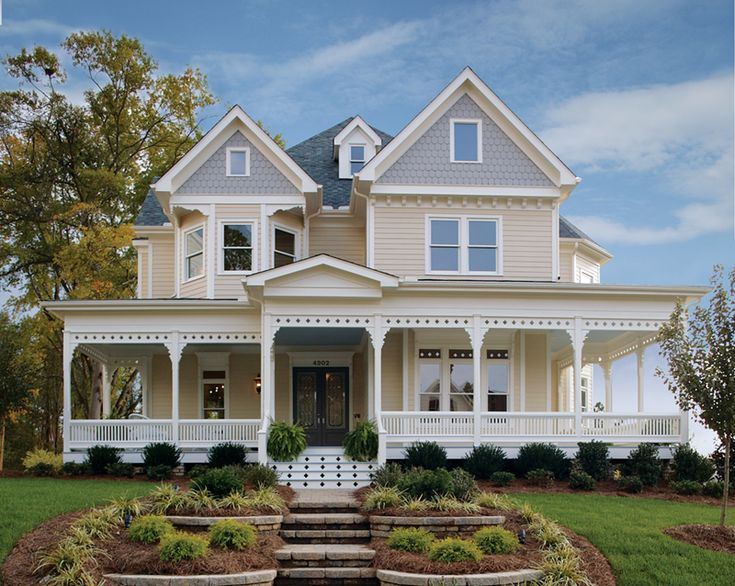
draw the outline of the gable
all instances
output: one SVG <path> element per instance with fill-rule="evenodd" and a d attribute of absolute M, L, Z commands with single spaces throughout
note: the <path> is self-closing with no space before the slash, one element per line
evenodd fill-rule
<path fill-rule="evenodd" d="M 266 289 L 266 295 L 271 296 L 320 297 L 345 297 L 368 298 L 379 298 L 382 294 L 380 283 L 360 276 L 350 274 L 328 267 L 320 266 L 275 279 L 268 283 Z"/>
<path fill-rule="evenodd" d="M 260 150 L 240 132 L 236 130 L 177 190 L 175 194 L 207 194 L 296 195 L 300 193 L 293 183 L 272 164 Z M 246 147 L 250 149 L 250 175 L 245 177 L 226 176 L 226 163 L 227 149 L 231 147 Z"/>
<path fill-rule="evenodd" d="M 456 185 L 550 187 L 555 185 L 547 176 L 499 127 L 469 95 L 464 94 L 377 179 L 376 184 Z M 453 118 L 482 120 L 482 163 L 450 163 L 450 122 Z"/>

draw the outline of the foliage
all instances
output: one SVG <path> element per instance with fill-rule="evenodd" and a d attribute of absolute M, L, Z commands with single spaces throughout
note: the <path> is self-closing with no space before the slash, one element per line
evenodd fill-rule
<path fill-rule="evenodd" d="M 455 468 L 450 472 L 451 476 L 451 494 L 458 499 L 462 501 L 470 501 L 478 491 L 478 488 L 474 478 L 469 472 L 461 468 Z"/>
<path fill-rule="evenodd" d="M 540 568 L 543 572 L 543 577 L 535 583 L 539 586 L 592 586 L 591 582 L 584 573 L 579 555 L 576 549 L 569 544 L 564 544 L 563 546 L 552 549 L 545 552 Z"/>
<path fill-rule="evenodd" d="M 404 453 L 406 464 L 409 468 L 422 468 L 428 470 L 433 470 L 446 467 L 447 458 L 446 451 L 443 447 L 432 441 L 420 441 L 414 443 L 405 449 Z"/>
<path fill-rule="evenodd" d="M 434 534 L 426 529 L 418 528 L 396 528 L 390 532 L 387 541 L 387 545 L 392 549 L 409 552 L 420 553 L 426 553 L 435 539 Z"/>
<path fill-rule="evenodd" d="M 147 506 L 140 498 L 131 498 L 125 495 L 112 499 L 109 503 L 107 508 L 116 519 L 120 522 L 124 522 L 126 516 L 137 517 L 147 510 Z"/>
<path fill-rule="evenodd" d="M 173 469 L 180 465 L 182 450 L 175 445 L 167 442 L 158 442 L 147 444 L 143 449 L 143 466 L 147 469 L 151 467 L 162 466 L 167 466 Z"/>
<path fill-rule="evenodd" d="M 434 542 L 430 547 L 428 556 L 430 560 L 447 563 L 469 561 L 479 561 L 482 557 L 482 552 L 474 542 L 452 537 L 439 540 Z"/>
<path fill-rule="evenodd" d="M 186 498 L 183 492 L 179 490 L 178 486 L 171 484 L 160 484 L 150 493 L 151 510 L 162 514 L 174 510 L 178 511 L 186 507 Z"/>
<path fill-rule="evenodd" d="M 719 443 L 714 451 L 710 455 L 710 460 L 714 463 L 717 477 L 719 480 L 724 481 L 725 463 L 725 449 L 721 442 Z M 735 478 L 735 458 L 731 457 L 729 469 L 730 479 Z M 731 483 L 730 487 L 732 493 L 735 483 Z"/>
<path fill-rule="evenodd" d="M 252 524 L 235 521 L 230 519 L 218 521 L 211 525 L 208 532 L 210 544 L 214 546 L 226 549 L 242 550 L 256 543 L 257 535 L 257 529 Z"/>
<path fill-rule="evenodd" d="M 526 476 L 528 472 L 537 469 L 544 469 L 550 471 L 556 479 L 562 479 L 566 478 L 569 468 L 569 461 L 561 449 L 549 443 L 528 443 L 521 447 L 515 463 L 516 472 L 522 476 Z"/>
<path fill-rule="evenodd" d="M 634 474 L 630 476 L 622 476 L 618 481 L 618 485 L 620 489 L 626 492 L 631 493 L 639 493 L 643 491 L 644 484 L 640 478 Z"/>
<path fill-rule="evenodd" d="M 246 505 L 248 508 L 268 510 L 275 513 L 282 513 L 287 510 L 287 506 L 283 498 L 281 497 L 276 488 L 270 487 L 265 487 L 252 491 L 246 492 Z"/>
<path fill-rule="evenodd" d="M 519 546 L 518 539 L 515 534 L 501 527 L 486 527 L 475 532 L 472 539 L 482 552 L 488 555 L 499 554 L 507 554 L 515 552 Z"/>
<path fill-rule="evenodd" d="M 378 435 L 376 425 L 374 421 L 363 421 L 356 424 L 354 430 L 350 431 L 345 437 L 343 443 L 344 452 L 347 457 L 355 461 L 364 462 L 375 460 L 378 452 Z"/>
<path fill-rule="evenodd" d="M 542 549 L 554 549 L 569 543 L 566 537 L 559 525 L 540 514 L 534 511 L 530 517 L 530 523 L 528 529 L 529 533 L 540 543 Z"/>
<path fill-rule="evenodd" d="M 645 486 L 655 486 L 658 482 L 660 478 L 662 470 L 662 464 L 658 457 L 658 450 L 657 446 L 653 444 L 641 443 L 637 448 L 631 451 L 627 459 L 623 464 L 623 471 L 626 476 L 637 476 Z"/>
<path fill-rule="evenodd" d="M 569 486 L 574 490 L 582 490 L 589 491 L 594 490 L 596 482 L 593 476 L 583 471 L 574 470 L 570 473 Z"/>
<path fill-rule="evenodd" d="M 672 465 L 674 476 L 677 481 L 687 480 L 702 483 L 709 481 L 715 475 L 715 464 L 708 458 L 700 454 L 688 444 L 682 444 L 673 450 Z"/>
<path fill-rule="evenodd" d="M 711 480 L 702 484 L 702 495 L 718 498 L 722 498 L 724 490 L 724 483 L 721 481 L 715 480 Z M 732 486 L 731 489 L 732 492 Z"/>
<path fill-rule="evenodd" d="M 578 468 L 592 477 L 593 479 L 598 481 L 607 479 L 610 475 L 610 463 L 608 446 L 604 442 L 593 440 L 589 442 L 582 442 L 578 443 L 578 450 L 575 456 L 575 463 Z"/>
<path fill-rule="evenodd" d="M 95 540 L 101 540 L 108 539 L 112 534 L 112 532 L 119 520 L 113 511 L 102 509 L 94 509 L 81 517 L 72 524 L 72 529 L 79 529 Z"/>
<path fill-rule="evenodd" d="M 723 266 L 717 265 L 711 281 L 713 289 L 708 306 L 698 305 L 692 312 L 688 312 L 682 302 L 678 301 L 669 321 L 660 328 L 659 341 L 662 355 L 669 364 L 666 373 L 657 368 L 657 372 L 673 394 L 680 408 L 691 412 L 695 418 L 714 431 L 725 449 L 724 487 L 720 516 L 720 525 L 725 526 L 730 478 L 729 473 L 733 438 L 735 434 L 735 266 L 726 277 Z"/>
<path fill-rule="evenodd" d="M 214 468 L 210 469 L 198 476 L 192 481 L 191 486 L 196 489 L 206 489 L 216 497 L 222 497 L 227 495 L 234 491 L 242 489 L 244 481 L 243 471 L 233 466 L 222 468 Z"/>
<path fill-rule="evenodd" d="M 483 492 L 475 497 L 474 502 L 481 507 L 500 510 L 501 511 L 508 511 L 517 507 L 516 503 L 511 498 L 506 495 Z"/>
<path fill-rule="evenodd" d="M 157 515 L 146 515 L 135 517 L 132 521 L 129 528 L 129 536 L 132 541 L 149 544 L 158 543 L 165 536 L 173 532 L 174 528 L 173 524 L 163 516 Z"/>
<path fill-rule="evenodd" d="M 363 506 L 367 511 L 378 510 L 401 506 L 404 502 L 404 495 L 402 491 L 395 487 L 378 486 L 370 490 L 364 499 Z"/>
<path fill-rule="evenodd" d="M 91 473 L 88 463 L 79 463 L 70 461 L 63 464 L 61 471 L 64 475 L 71 476 L 80 476 Z"/>
<path fill-rule="evenodd" d="M 500 447 L 490 444 L 482 444 L 474 448 L 464 456 L 463 467 L 477 479 L 490 479 L 492 475 L 503 470 L 505 465 L 506 455 L 504 451 Z"/>
<path fill-rule="evenodd" d="M 432 499 L 425 501 L 427 509 L 438 511 L 459 511 L 468 514 L 480 513 L 480 507 L 474 502 L 460 500 L 450 495 L 435 495 Z"/>
<path fill-rule="evenodd" d="M 127 463 L 117 462 L 119 463 L 114 463 L 107 466 L 105 471 L 108 475 L 120 477 L 125 477 L 132 478 L 135 474 L 135 469 L 133 465 Z"/>
<path fill-rule="evenodd" d="M 403 474 L 403 469 L 398 463 L 392 462 L 388 462 L 374 470 L 372 479 L 375 485 L 380 486 L 396 486 L 398 485 Z"/>
<path fill-rule="evenodd" d="M 549 487 L 553 485 L 554 475 L 551 471 L 541 468 L 529 470 L 526 476 L 528 483 L 534 486 Z"/>
<path fill-rule="evenodd" d="M 205 488 L 197 488 L 195 487 L 183 493 L 183 497 L 182 508 L 190 510 L 197 514 L 203 511 L 209 511 L 218 508 L 218 500 L 210 491 Z"/>
<path fill-rule="evenodd" d="M 407 471 L 400 480 L 398 488 L 408 496 L 414 498 L 422 497 L 420 498 L 430 499 L 437 495 L 443 495 L 452 492 L 452 476 L 446 469 L 426 470 L 418 468 L 414 468 Z"/>
<path fill-rule="evenodd" d="M 170 479 L 173 474 L 173 468 L 165 464 L 158 464 L 160 465 L 150 466 L 146 468 L 146 476 L 151 480 L 158 480 L 158 481 Z"/>
<path fill-rule="evenodd" d="M 204 537 L 195 534 L 183 532 L 173 532 L 166 535 L 161 539 L 160 558 L 163 561 L 180 562 L 186 560 L 193 560 L 205 556 L 208 552 L 208 540 Z"/>
<path fill-rule="evenodd" d="M 278 485 L 279 477 L 278 472 L 269 466 L 257 463 L 246 467 L 244 474 L 245 481 L 247 484 L 259 489 L 266 488 L 274 488 Z"/>
<path fill-rule="evenodd" d="M 510 472 L 499 471 L 491 474 L 490 480 L 494 486 L 499 487 L 505 487 L 510 485 L 515 479 L 515 475 Z"/>
<path fill-rule="evenodd" d="M 38 476 L 51 476 L 59 473 L 63 464 L 61 455 L 42 449 L 36 449 L 27 453 L 23 460 L 24 469 L 29 473 Z"/>
<path fill-rule="evenodd" d="M 271 422 L 268 433 L 267 452 L 268 456 L 274 460 L 281 462 L 295 460 L 307 447 L 306 437 L 304 429 L 301 425 L 284 422 Z"/>
<path fill-rule="evenodd" d="M 246 462 L 247 452 L 243 444 L 237 444 L 233 442 L 224 442 L 214 445 L 209 449 L 207 457 L 209 466 L 216 468 L 233 465 L 237 465 L 244 466 Z"/>
<path fill-rule="evenodd" d="M 90 540 L 81 543 L 73 537 L 68 537 L 61 540 L 55 547 L 41 556 L 37 565 L 36 571 L 43 571 L 49 576 L 48 581 L 44 581 L 45 584 L 54 584 L 58 586 L 97 586 L 97 582 L 93 580 L 91 576 L 84 566 L 89 563 L 94 564 L 94 557 L 102 554 L 101 550 L 95 547 Z"/>
<path fill-rule="evenodd" d="M 670 488 L 676 493 L 682 495 L 694 495 L 701 494 L 703 490 L 703 483 L 693 480 L 678 480 L 670 482 Z"/>
<path fill-rule="evenodd" d="M 123 451 L 119 448 L 105 445 L 96 445 L 87 449 L 87 457 L 86 462 L 89 466 L 92 474 L 100 475 L 105 474 L 108 466 L 112 464 L 117 464 L 121 462 L 120 453 Z"/>

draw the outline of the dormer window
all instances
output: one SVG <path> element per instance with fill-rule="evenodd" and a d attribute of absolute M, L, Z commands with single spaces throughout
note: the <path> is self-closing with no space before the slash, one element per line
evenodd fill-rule
<path fill-rule="evenodd" d="M 227 149 L 226 156 L 226 175 L 232 177 L 245 177 L 250 175 L 250 149 L 246 147 L 232 147 Z"/>
<path fill-rule="evenodd" d="M 458 163 L 482 163 L 482 127 L 481 120 L 452 119 L 450 122 L 450 161 Z"/>
<path fill-rule="evenodd" d="M 365 161 L 365 145 L 350 145 L 350 172 L 354 174 L 360 171 L 364 165 Z"/>
<path fill-rule="evenodd" d="M 193 279 L 204 274 L 204 228 L 200 227 L 185 233 L 185 280 Z"/>

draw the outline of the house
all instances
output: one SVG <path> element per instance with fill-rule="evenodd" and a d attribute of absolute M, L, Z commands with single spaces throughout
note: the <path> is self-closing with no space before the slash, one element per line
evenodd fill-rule
<path fill-rule="evenodd" d="M 602 284 L 600 275 L 611 254 L 560 214 L 580 180 L 471 69 L 466 68 L 393 138 L 356 115 L 284 151 L 240 107 L 234 106 L 185 156 L 153 184 L 137 219 L 138 294 L 135 300 L 52 302 L 45 307 L 64 320 L 64 458 L 75 461 L 94 443 L 124 447 L 127 461 L 140 461 L 140 448 L 152 441 L 171 441 L 183 447 L 185 463 L 203 461 L 210 446 L 223 441 L 241 442 L 252 449 L 253 459 L 267 462 L 266 440 L 271 420 L 299 421 L 306 428 L 311 456 L 288 468 L 305 474 L 314 458 L 337 466 L 343 437 L 358 421 L 375 420 L 380 433 L 379 461 L 401 457 L 404 446 L 418 439 L 436 440 L 455 458 L 484 441 L 504 446 L 511 457 L 527 441 L 552 442 L 572 453 L 578 441 L 605 440 L 618 458 L 642 441 L 667 445 L 688 440 L 687 413 L 661 413 L 645 403 L 643 352 L 680 298 L 689 304 L 706 293 L 706 288 Z M 79 419 L 72 414 L 71 362 L 75 353 L 84 353 L 101 364 L 103 397 L 98 419 Z M 110 375 L 122 366 L 139 369 L 143 414 L 126 420 L 110 420 Z M 637 354 L 638 384 L 612 392 L 612 362 L 631 353 Z M 591 364 L 600 363 L 605 374 L 605 410 L 593 412 L 589 395 Z M 636 397 L 637 409 L 621 411 L 613 401 L 617 392 Z"/>

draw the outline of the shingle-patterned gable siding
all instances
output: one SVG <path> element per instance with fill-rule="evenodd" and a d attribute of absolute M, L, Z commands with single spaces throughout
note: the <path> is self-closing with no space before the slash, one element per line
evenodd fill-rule
<path fill-rule="evenodd" d="M 446 185 L 525 186 L 553 186 L 552 182 L 483 111 L 468 95 L 464 95 L 436 122 L 378 179 L 377 183 L 390 184 Z M 482 119 L 482 163 L 450 163 L 450 122 L 452 118 Z"/>
<path fill-rule="evenodd" d="M 228 194 L 269 195 L 273 194 L 292 195 L 300 193 L 298 189 L 241 133 L 237 130 L 190 178 L 186 180 L 176 193 L 181 194 Z M 250 147 L 250 175 L 246 177 L 227 177 L 226 172 L 226 151 L 227 147 Z"/>

